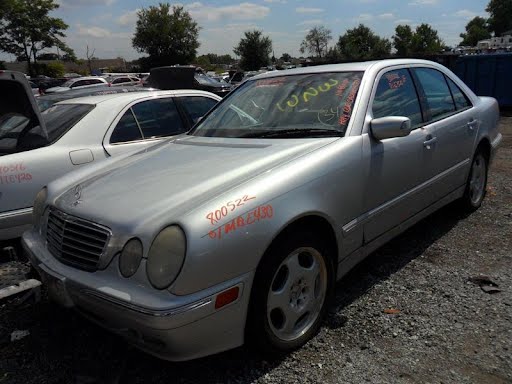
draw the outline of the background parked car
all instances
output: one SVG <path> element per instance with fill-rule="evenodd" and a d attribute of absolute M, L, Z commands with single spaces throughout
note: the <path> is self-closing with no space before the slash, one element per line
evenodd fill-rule
<path fill-rule="evenodd" d="M 18 237 L 31 223 L 32 204 L 38 190 L 52 180 L 81 166 L 107 158 L 146 148 L 166 138 L 186 132 L 193 126 L 195 122 L 219 101 L 220 97 L 210 93 L 199 91 L 183 91 L 125 92 L 72 99 L 55 104 L 40 114 L 26 79 L 11 78 L 12 71 L 0 73 L 0 91 L 11 94 L 9 102 L 0 106 L 0 153 L 2 157 L 2 166 L 0 170 L 0 240 Z"/>
<path fill-rule="evenodd" d="M 141 79 L 134 76 L 116 76 L 112 77 L 107 77 L 106 79 L 109 85 L 112 86 L 127 86 L 142 85 L 142 81 Z"/>
<path fill-rule="evenodd" d="M 121 93 L 140 92 L 156 91 L 156 89 L 139 86 L 119 86 L 113 87 L 106 85 L 100 85 L 93 87 L 88 87 L 80 89 L 75 89 L 64 92 L 59 92 L 47 95 L 38 96 L 37 101 L 40 111 L 44 111 L 56 103 L 62 101 L 80 97 L 104 95 Z"/>
<path fill-rule="evenodd" d="M 100 85 L 108 84 L 107 80 L 103 78 L 99 77 L 82 77 L 78 78 L 73 78 L 66 81 L 62 85 L 46 89 L 44 91 L 45 94 L 49 94 L 59 92 L 63 92 L 68 91 L 72 89 L 76 89 L 88 87 L 92 87 Z"/>

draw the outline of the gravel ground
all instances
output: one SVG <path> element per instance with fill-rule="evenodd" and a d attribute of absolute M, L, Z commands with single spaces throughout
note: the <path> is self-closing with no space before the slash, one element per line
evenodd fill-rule
<path fill-rule="evenodd" d="M 256 383 L 512 383 L 512 117 L 503 116 L 500 129 L 506 138 L 491 171 L 487 197 L 481 209 L 468 216 L 461 215 L 450 205 L 420 223 L 376 252 L 338 284 L 336 297 L 327 320 L 318 335 L 303 348 L 279 360 L 268 361 L 242 348 L 207 358 L 185 363 L 170 363 L 153 358 L 129 347 L 119 338 L 87 322 L 74 313 L 46 301 L 15 307 L 11 304 L 0 307 L 0 383 Z M 486 293 L 474 278 L 485 274 L 502 292 Z M 30 335 L 18 341 L 9 341 L 12 330 L 28 330 Z"/>

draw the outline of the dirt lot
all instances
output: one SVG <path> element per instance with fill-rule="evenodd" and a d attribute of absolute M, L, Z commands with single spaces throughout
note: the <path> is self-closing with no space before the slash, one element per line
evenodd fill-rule
<path fill-rule="evenodd" d="M 306 383 L 512 383 L 512 117 L 503 116 L 500 129 L 506 138 L 491 171 L 487 198 L 481 209 L 469 216 L 462 215 L 452 207 L 447 207 L 423 221 L 375 253 L 338 285 L 336 298 L 327 320 L 318 336 L 301 349 L 279 361 L 267 361 L 243 348 L 196 361 L 178 364 L 161 361 L 130 348 L 120 339 L 87 322 L 72 312 L 63 309 L 44 300 L 36 305 L 28 304 L 16 309 L 11 305 L 0 306 L 0 383 Z M 470 279 L 481 274 L 488 276 L 502 292 L 488 294 Z M 10 342 L 10 335 L 13 330 L 28 330 L 30 335 L 18 341 Z M 397 309 L 399 313 L 384 313 L 390 309 Z"/>

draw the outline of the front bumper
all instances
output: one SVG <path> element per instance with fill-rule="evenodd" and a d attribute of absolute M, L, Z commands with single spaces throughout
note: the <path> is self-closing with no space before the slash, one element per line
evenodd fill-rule
<path fill-rule="evenodd" d="M 29 229 L 32 225 L 32 208 L 25 208 L 17 210 L 0 213 L 0 241 L 7 240 L 20 237 L 24 231 Z"/>
<path fill-rule="evenodd" d="M 130 343 L 143 350 L 160 358 L 173 361 L 188 360 L 216 353 L 243 345 L 245 322 L 253 276 L 252 272 L 210 288 L 187 296 L 176 296 L 166 291 L 155 291 L 155 294 L 164 295 L 167 299 L 158 307 L 149 308 L 134 301 L 137 296 L 134 291 L 141 288 L 134 284 L 130 285 L 131 292 L 127 288 L 126 280 L 123 285 L 117 284 L 112 277 L 112 271 L 85 272 L 65 265 L 54 258 L 46 249 L 45 242 L 37 232 L 31 230 L 23 234 L 22 245 L 33 266 L 40 274 L 44 284 L 48 287 L 50 297 L 65 307 L 72 307 L 92 321 L 105 328 L 124 337 Z M 239 286 L 240 294 L 236 301 L 218 310 L 215 309 L 215 298 L 217 294 L 233 286 Z"/>

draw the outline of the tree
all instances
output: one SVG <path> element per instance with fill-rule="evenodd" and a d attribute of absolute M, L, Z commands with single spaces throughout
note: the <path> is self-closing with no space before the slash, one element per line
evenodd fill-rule
<path fill-rule="evenodd" d="M 89 74 L 92 74 L 92 61 L 97 58 L 94 57 L 95 52 L 95 49 L 92 49 L 92 51 L 90 53 L 89 46 L 88 44 L 86 47 L 86 53 L 87 65 L 89 72 Z"/>
<path fill-rule="evenodd" d="M 290 54 L 286 53 L 283 53 L 280 59 L 281 61 L 286 62 L 290 62 L 292 58 Z"/>
<path fill-rule="evenodd" d="M 490 0 L 486 8 L 486 10 L 490 16 L 488 22 L 490 32 L 494 32 L 495 36 L 499 36 L 505 32 L 512 30 L 512 0 Z"/>
<path fill-rule="evenodd" d="M 37 63 L 37 54 L 42 50 L 49 48 L 56 47 L 65 52 L 73 52 L 61 39 L 66 36 L 63 32 L 69 27 L 62 19 L 48 16 L 50 12 L 60 7 L 54 0 L 5 0 L 0 3 L 0 50 L 17 56 L 27 62 L 28 72 L 32 74 L 32 64 Z"/>
<path fill-rule="evenodd" d="M 381 58 L 389 55 L 391 50 L 391 45 L 390 41 L 384 38 L 381 38 L 370 29 L 362 24 L 357 27 L 346 31 L 344 35 L 340 36 L 338 43 L 338 48 L 343 58 L 351 60 L 364 60 Z"/>
<path fill-rule="evenodd" d="M 463 39 L 460 45 L 469 46 L 477 46 L 478 41 L 490 38 L 491 34 L 488 29 L 487 20 L 484 18 L 478 16 L 469 21 L 465 28 L 466 32 L 459 35 Z"/>
<path fill-rule="evenodd" d="M 269 57 L 272 50 L 272 40 L 267 36 L 263 36 L 262 31 L 256 30 L 251 31 L 246 31 L 240 41 L 238 46 L 234 47 L 234 54 L 241 56 L 240 67 L 245 70 L 257 70 L 269 64 Z"/>
<path fill-rule="evenodd" d="M 411 55 L 411 48 L 413 35 L 413 31 L 409 25 L 398 25 L 395 29 L 395 34 L 392 39 L 393 39 L 393 45 L 396 50 L 396 55 L 404 57 Z"/>
<path fill-rule="evenodd" d="M 434 29 L 428 24 L 423 23 L 417 27 L 413 35 L 411 43 L 411 47 L 412 53 L 417 54 L 432 54 L 441 52 L 443 48 L 444 44 L 442 40 L 438 37 L 438 32 Z"/>
<path fill-rule="evenodd" d="M 300 51 L 302 53 L 306 52 L 306 51 L 320 59 L 327 53 L 328 42 L 332 39 L 331 30 L 326 28 L 323 26 L 319 26 L 309 30 L 301 44 Z"/>
<path fill-rule="evenodd" d="M 55 53 L 43 53 L 39 55 L 38 55 L 37 59 L 40 60 L 44 60 L 48 61 L 53 60 L 58 60 L 59 58 L 57 54 Z"/>
<path fill-rule="evenodd" d="M 148 8 L 142 8 L 138 13 L 138 18 L 135 32 L 132 42 L 133 47 L 139 52 L 149 54 L 149 60 L 153 66 L 176 64 L 188 64 L 194 60 L 199 45 L 198 36 L 200 28 L 187 11 L 181 6 L 172 6 L 168 3 L 160 3 L 159 6 L 151 6 Z"/>

